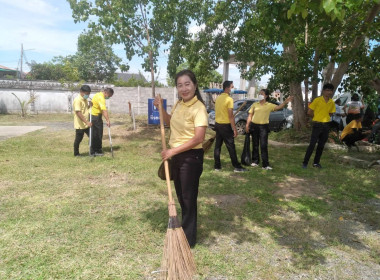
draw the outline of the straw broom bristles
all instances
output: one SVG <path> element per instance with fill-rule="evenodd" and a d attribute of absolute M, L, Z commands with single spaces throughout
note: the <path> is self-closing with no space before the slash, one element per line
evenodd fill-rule
<path fill-rule="evenodd" d="M 204 151 L 204 153 L 207 153 L 211 148 L 215 140 L 216 136 L 216 135 L 212 137 L 202 144 L 202 147 Z M 237 114 L 247 102 L 246 101 L 241 104 L 241 105 L 237 110 L 234 115 L 234 118 Z"/>
<path fill-rule="evenodd" d="M 165 174 L 169 199 L 168 207 L 169 217 L 168 227 L 165 239 L 163 256 L 160 271 L 160 279 L 171 280 L 191 280 L 196 271 L 195 262 L 187 239 L 178 219 L 174 201 L 172 195 L 168 162 L 166 159 L 164 162 Z M 160 101 L 159 108 L 162 147 L 164 151 L 166 147 L 164 124 L 162 106 L 161 97 L 159 94 Z"/>
<path fill-rule="evenodd" d="M 196 271 L 196 268 L 191 250 L 184 232 L 180 224 L 177 216 L 175 207 L 174 203 L 169 203 L 169 221 L 165 241 L 163 258 L 162 259 L 161 268 L 160 279 L 171 280 L 176 280 L 174 279 L 183 280 L 192 279 L 192 278 Z"/>

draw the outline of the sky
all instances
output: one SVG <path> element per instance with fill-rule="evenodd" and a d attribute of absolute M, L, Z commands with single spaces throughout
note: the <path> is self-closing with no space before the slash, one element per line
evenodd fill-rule
<path fill-rule="evenodd" d="M 77 47 L 77 39 L 80 33 L 87 27 L 87 23 L 74 23 L 70 7 L 68 2 L 64 0 L 0 0 L 1 13 L 0 16 L 0 49 L 0 65 L 16 69 L 20 68 L 21 43 L 23 46 L 24 52 L 27 62 L 34 61 L 38 63 L 49 62 L 54 56 L 65 56 L 75 54 Z M 130 61 L 127 60 L 123 48 L 120 46 L 114 46 L 114 52 L 125 62 L 130 65 L 129 73 L 138 73 L 140 70 L 146 78 L 150 81 L 150 73 L 144 72 L 141 66 L 142 58 L 136 56 Z M 168 54 L 160 51 L 158 63 L 159 74 L 158 78 L 159 82 L 166 84 Z M 239 72 L 235 65 L 230 65 L 229 75 L 229 79 L 234 82 L 235 88 L 239 88 Z M 30 69 L 23 60 L 23 72 L 28 72 Z M 265 78 L 259 83 L 265 86 L 267 78 Z M 216 70 L 222 74 L 223 70 L 222 65 Z"/>

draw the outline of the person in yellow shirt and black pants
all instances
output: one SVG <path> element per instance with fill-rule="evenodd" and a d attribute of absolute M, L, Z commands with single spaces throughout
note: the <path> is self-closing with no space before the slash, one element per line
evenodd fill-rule
<path fill-rule="evenodd" d="M 221 148 L 224 141 L 230 156 L 231 162 L 234 168 L 234 172 L 243 172 L 247 170 L 242 167 L 237 158 L 234 140 L 234 138 L 238 136 L 235 124 L 235 119 L 233 115 L 233 99 L 229 96 L 234 90 L 234 86 L 232 81 L 225 81 L 223 84 L 223 93 L 216 98 L 215 105 L 215 129 L 216 133 L 214 153 L 214 167 L 215 171 L 221 171 L 221 162 L 220 160 Z"/>
<path fill-rule="evenodd" d="M 372 131 L 367 131 L 363 132 L 362 129 L 362 115 L 359 113 L 353 115 L 353 119 L 344 129 L 340 137 L 341 141 L 345 143 L 348 146 L 349 150 L 352 146 L 356 146 L 356 142 L 361 140 L 365 138 L 367 134 L 368 134 Z"/>
<path fill-rule="evenodd" d="M 91 149 L 90 153 L 94 156 L 103 156 L 102 146 L 103 128 L 103 121 L 102 116 L 104 115 L 106 121 L 109 128 L 111 126 L 106 105 L 106 100 L 113 96 L 114 92 L 112 88 L 106 88 L 101 92 L 96 93 L 92 100 L 91 116 L 92 118 L 92 134 Z"/>
<path fill-rule="evenodd" d="M 175 83 L 180 99 L 173 108 L 170 115 L 165 110 L 163 113 L 164 122 L 170 125 L 171 132 L 169 141 L 170 149 L 163 150 L 161 154 L 163 160 L 171 158 L 171 170 L 178 200 L 182 210 L 182 227 L 189 243 L 190 247 L 194 247 L 196 243 L 197 227 L 197 201 L 200 177 L 203 171 L 203 158 L 204 154 L 202 146 L 208 124 L 208 116 L 207 111 L 199 91 L 197 81 L 193 72 L 189 70 L 184 70 L 176 74 Z M 157 96 L 153 104 L 158 107 L 160 100 Z"/>
<path fill-rule="evenodd" d="M 259 147 L 260 145 L 262 164 L 262 168 L 268 170 L 274 169 L 269 165 L 268 148 L 269 119 L 270 113 L 274 111 L 280 110 L 287 104 L 293 100 L 293 96 L 289 97 L 282 104 L 278 105 L 271 103 L 267 102 L 270 93 L 268 89 L 261 89 L 259 96 L 259 102 L 254 103 L 249 110 L 249 114 L 247 118 L 246 128 L 246 132 L 252 135 L 252 161 L 251 166 L 256 168 L 259 164 Z"/>
<path fill-rule="evenodd" d="M 313 166 L 317 168 L 322 168 L 320 161 L 323 151 L 325 144 L 327 141 L 329 133 L 331 117 L 336 110 L 334 101 L 332 99 L 334 90 L 334 86 L 330 83 L 326 83 L 323 87 L 321 96 L 314 99 L 312 103 L 309 106 L 308 111 L 308 115 L 313 116 L 312 123 L 312 130 L 311 139 L 303 160 L 302 168 L 307 168 L 308 162 L 314 150 L 316 144 L 318 143 L 314 159 Z"/>
<path fill-rule="evenodd" d="M 89 128 L 93 125 L 89 120 L 89 105 L 87 100 L 91 92 L 91 88 L 87 85 L 83 85 L 80 89 L 80 93 L 78 95 L 74 100 L 73 104 L 74 112 L 74 127 L 76 132 L 75 136 L 74 145 L 74 156 L 80 156 L 79 149 L 80 144 L 83 139 L 85 133 L 89 137 Z"/>

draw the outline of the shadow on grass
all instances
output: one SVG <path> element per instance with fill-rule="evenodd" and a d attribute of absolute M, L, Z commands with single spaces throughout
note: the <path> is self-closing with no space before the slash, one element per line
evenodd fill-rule
<path fill-rule="evenodd" d="M 262 231 L 270 236 L 274 243 L 291 251 L 292 253 L 291 261 L 295 267 L 302 269 L 308 269 L 327 262 L 325 248 L 343 246 L 358 250 L 368 250 L 367 246 L 361 243 L 361 229 L 357 225 L 356 221 L 360 221 L 371 230 L 380 226 L 380 215 L 370 207 L 365 211 L 356 212 L 353 217 L 341 218 L 346 216 L 346 211 L 353 211 L 363 206 L 369 198 L 380 202 L 376 197 L 379 187 L 375 187 L 369 183 L 365 186 L 361 185 L 362 179 L 346 174 L 347 167 L 337 163 L 335 158 L 326 159 L 326 165 L 335 167 L 321 170 L 302 170 L 299 166 L 303 155 L 303 151 L 292 149 L 281 150 L 285 161 L 272 171 L 251 168 L 245 173 L 234 173 L 228 157 L 222 158 L 223 166 L 222 172 L 213 171 L 213 159 L 212 150 L 205 156 L 204 165 L 204 171 L 201 178 L 198 202 L 198 244 L 208 247 L 213 247 L 222 241 L 223 236 L 232 240 L 233 244 L 253 246 L 258 243 L 263 242 Z M 276 193 L 279 188 L 277 183 L 285 181 L 288 176 L 296 176 L 304 179 L 307 189 L 315 184 L 323 186 L 325 190 L 320 196 L 315 196 L 306 194 L 290 199 Z M 149 210 L 141 213 L 154 227 L 166 232 L 166 226 L 168 214 L 166 204 L 153 203 Z M 139 133 L 127 136 L 136 139 L 146 140 L 147 136 L 152 137 L 160 131 L 147 127 Z M 271 154 L 278 162 L 284 160 L 278 156 L 280 148 L 272 148 Z M 177 201 L 178 218 L 181 218 L 181 210 Z M 375 184 L 376 176 L 366 178 Z M 294 159 L 294 152 L 300 153 L 298 159 Z M 156 150 L 160 152 L 161 148 L 158 144 Z M 160 164 L 157 159 L 157 169 Z M 173 195 L 174 187 L 172 182 Z"/>

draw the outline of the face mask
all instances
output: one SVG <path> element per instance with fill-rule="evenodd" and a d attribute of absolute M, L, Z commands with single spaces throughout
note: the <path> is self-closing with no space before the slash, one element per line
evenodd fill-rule
<path fill-rule="evenodd" d="M 234 94 L 235 90 L 233 87 L 230 92 L 232 94 Z"/>
<path fill-rule="evenodd" d="M 111 97 L 106 96 L 108 97 L 105 97 L 106 101 L 107 100 Z"/>
<path fill-rule="evenodd" d="M 258 98 L 259 101 L 263 100 L 266 98 L 262 95 L 259 95 Z"/>
<path fill-rule="evenodd" d="M 85 99 L 88 99 L 89 97 L 89 95 L 83 95 L 84 100 Z"/>

